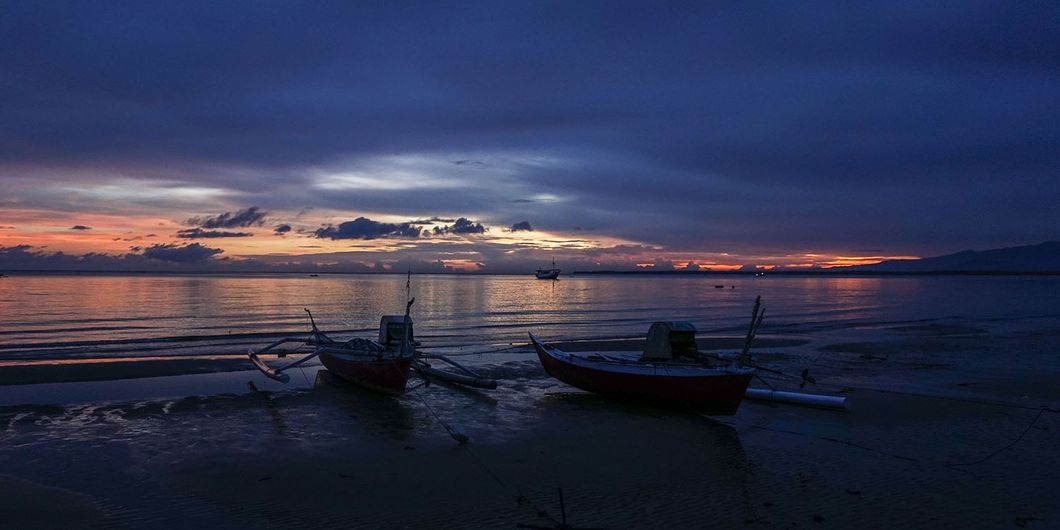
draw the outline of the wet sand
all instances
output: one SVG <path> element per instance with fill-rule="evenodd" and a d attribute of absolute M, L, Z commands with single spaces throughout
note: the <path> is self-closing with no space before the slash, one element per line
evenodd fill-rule
<path fill-rule="evenodd" d="M 58 383 L 2 386 L 7 405 L 0 409 L 0 500 L 0 518 L 13 528 L 47 527 L 512 528 L 521 523 L 548 526 L 560 517 L 557 487 L 563 489 L 569 523 L 579 527 L 632 528 L 761 527 L 784 528 L 1055 528 L 1060 526 L 1060 503 L 1054 494 L 1060 478 L 1060 415 L 1040 407 L 1060 408 L 1060 390 L 1055 383 L 1060 334 L 1050 334 L 1048 322 L 1029 322 L 1000 329 L 943 321 L 934 326 L 909 325 L 774 337 L 758 344 L 758 357 L 787 372 L 811 365 L 819 382 L 814 392 L 847 395 L 854 405 L 848 413 L 746 401 L 734 417 L 707 417 L 689 410 L 639 405 L 578 392 L 547 377 L 524 347 L 466 349 L 450 352 L 502 382 L 497 391 L 479 392 L 436 384 L 394 399 L 355 389 L 312 367 L 293 377 L 293 388 L 282 389 L 249 370 L 104 381 Z M 467 434 L 472 442 L 462 446 L 447 435 L 443 421 Z M 568 349 L 592 349 L 606 343 L 568 345 Z M 995 352 L 1020 351 L 1019 362 Z M 104 362 L 91 369 L 105 375 Z"/>

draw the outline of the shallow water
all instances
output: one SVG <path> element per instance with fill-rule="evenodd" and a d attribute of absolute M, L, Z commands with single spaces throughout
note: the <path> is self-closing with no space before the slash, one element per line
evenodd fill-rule
<path fill-rule="evenodd" d="M 968 326 L 983 322 L 1057 319 L 1060 329 L 1060 277 L 921 276 L 913 277 L 748 277 L 574 276 L 555 281 L 538 281 L 531 277 L 424 275 L 412 278 L 413 313 L 419 338 L 432 346 L 450 347 L 468 344 L 501 344 L 524 340 L 527 330 L 552 338 L 589 338 L 643 335 L 652 320 L 690 320 L 705 334 L 739 334 L 745 327 L 755 296 L 762 295 L 767 312 L 763 333 L 798 334 L 830 329 L 923 323 L 946 319 L 963 321 Z M 253 338 L 279 333 L 299 333 L 308 328 L 304 307 L 310 307 L 322 329 L 371 332 L 377 328 L 379 315 L 401 313 L 406 279 L 400 275 L 248 276 L 70 275 L 16 275 L 0 279 L 0 359 L 79 356 L 93 353 L 86 345 L 119 341 L 129 344 L 121 355 L 148 354 L 137 350 L 134 344 L 164 338 L 183 343 L 197 339 L 235 337 Z M 166 353 L 204 353 L 200 351 L 174 348 Z"/>
<path fill-rule="evenodd" d="M 9 371 L 26 370 L 26 360 L 134 357 L 138 362 L 42 366 L 75 374 L 74 382 L 0 386 L 0 518 L 12 525 L 128 527 L 511 528 L 517 523 L 548 525 L 542 513 L 556 514 L 556 487 L 564 488 L 572 523 L 583 526 L 680 528 L 713 526 L 994 528 L 1056 523 L 1057 414 L 1060 398 L 1054 375 L 1060 372 L 1060 278 L 1000 277 L 574 277 L 551 283 L 516 277 L 417 276 L 412 280 L 417 334 L 427 347 L 440 348 L 500 383 L 495 391 L 476 391 L 440 384 L 416 387 L 398 398 L 378 396 L 329 377 L 318 365 L 305 365 L 286 387 L 250 370 L 106 381 L 82 377 L 87 365 L 152 364 L 146 357 L 239 353 L 279 332 L 305 331 L 302 307 L 311 307 L 324 329 L 374 333 L 379 314 L 399 312 L 404 299 L 402 276 L 84 276 L 18 276 L 0 280 L 0 356 Z M 526 346 L 505 347 L 531 330 L 548 339 L 642 336 L 653 319 L 688 319 L 701 329 L 701 347 L 712 348 L 743 332 L 756 294 L 765 300 L 766 320 L 753 353 L 771 367 L 793 375 L 808 367 L 821 383 L 806 390 L 847 395 L 855 405 L 846 413 L 746 402 L 733 417 L 716 418 L 604 398 L 577 391 L 547 376 Z M 472 444 L 456 445 L 442 422 L 470 436 Z M 198 363 L 197 358 L 154 363 Z"/>

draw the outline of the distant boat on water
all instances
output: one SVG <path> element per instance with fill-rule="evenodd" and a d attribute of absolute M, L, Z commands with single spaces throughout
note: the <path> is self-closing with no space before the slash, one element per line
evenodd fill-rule
<path fill-rule="evenodd" d="M 540 269 L 536 270 L 535 275 L 537 279 L 548 280 L 553 280 L 557 279 L 561 271 L 560 269 L 556 268 L 554 257 L 552 263 L 552 268 L 548 269 Z"/>

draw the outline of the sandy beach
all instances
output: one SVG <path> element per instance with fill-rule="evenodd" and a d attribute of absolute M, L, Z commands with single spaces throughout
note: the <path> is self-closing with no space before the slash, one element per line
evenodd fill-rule
<path fill-rule="evenodd" d="M 1043 320 L 999 330 L 954 326 L 896 326 L 869 334 L 857 330 L 762 338 L 758 358 L 788 372 L 815 360 L 816 392 L 848 396 L 853 406 L 847 413 L 746 401 L 734 417 L 708 417 L 693 411 L 619 401 L 577 391 L 547 377 L 524 346 L 457 349 L 449 352 L 502 382 L 496 392 L 474 391 L 437 384 L 392 399 L 354 388 L 310 366 L 285 389 L 228 358 L 0 367 L 4 393 L 0 515 L 15 528 L 117 527 L 364 528 L 512 528 L 519 524 L 552 526 L 561 518 L 558 488 L 562 488 L 569 525 L 594 528 L 772 527 L 777 528 L 1052 528 L 1060 524 L 1060 505 L 1055 498 L 1060 396 L 1052 372 L 1014 366 L 997 374 L 981 359 L 973 370 L 955 368 L 962 355 L 974 356 L 984 348 L 1037 348 L 1044 358 L 1059 350 L 1060 336 Z M 569 349 L 627 349 L 637 345 L 626 340 L 564 345 Z M 733 337 L 703 337 L 701 348 L 730 349 Z M 949 364 L 929 363 L 916 354 L 945 349 Z M 442 422 L 469 435 L 471 442 L 461 446 L 448 435 Z M 10 384 L 30 376 L 37 384 Z"/>

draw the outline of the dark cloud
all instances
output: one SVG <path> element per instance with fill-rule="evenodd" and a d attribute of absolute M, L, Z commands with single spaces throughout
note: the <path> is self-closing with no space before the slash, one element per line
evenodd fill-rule
<path fill-rule="evenodd" d="M 251 237 L 253 234 L 245 232 L 219 231 L 215 230 L 204 230 L 200 228 L 193 228 L 189 229 L 182 229 L 177 232 L 177 237 L 184 239 L 228 238 L 247 237 Z"/>
<path fill-rule="evenodd" d="M 651 266 L 651 270 L 660 271 L 670 271 L 674 270 L 673 264 L 670 260 L 663 258 L 658 258 L 654 260 Z"/>
<path fill-rule="evenodd" d="M 420 219 L 409 221 L 409 224 L 420 225 L 433 225 L 437 223 L 451 223 L 455 221 L 455 219 L 449 218 L 443 218 L 435 216 L 428 219 Z"/>
<path fill-rule="evenodd" d="M 28 2 L 6 6 L 0 25 L 8 53 L 0 53 L 0 69 L 13 82 L 0 84 L 0 178 L 39 166 L 43 185 L 68 168 L 89 168 L 85 173 L 134 174 L 224 189 L 226 199 L 293 211 L 302 206 L 413 216 L 444 203 L 447 211 L 472 211 L 486 219 L 548 218 L 550 226 L 587 226 L 597 233 L 681 250 L 858 246 L 926 252 L 1060 237 L 1060 188 L 1054 184 L 1060 167 L 1060 76 L 1059 3 L 975 1 L 948 4 L 900 1 L 874 5 L 827 2 L 812 10 L 796 3 L 675 3 L 663 8 L 652 2 L 509 3 L 476 1 L 420 6 L 412 18 L 402 3 L 314 3 L 308 6 L 234 1 L 205 8 L 153 2 L 97 10 L 75 4 Z M 432 156 L 467 181 L 445 189 L 358 189 L 321 193 L 314 181 L 321 168 L 341 172 L 353 161 L 397 153 Z M 15 197 L 21 202 L 44 199 L 36 192 Z M 207 230 L 249 226 L 197 225 Z"/>
<path fill-rule="evenodd" d="M 13 226 L 4 225 L 0 225 L 0 230 L 12 230 L 16 228 Z"/>
<path fill-rule="evenodd" d="M 534 229 L 529 221 L 522 221 L 514 224 L 509 228 L 509 232 L 526 231 L 533 231 Z"/>
<path fill-rule="evenodd" d="M 457 219 L 450 225 L 432 228 L 432 233 L 436 235 L 455 234 L 483 234 L 488 230 L 481 224 L 462 217 Z"/>
<path fill-rule="evenodd" d="M 10 258 L 16 256 L 24 255 L 30 252 L 33 247 L 30 245 L 15 245 L 17 246 L 5 247 L 0 247 L 0 255 L 6 258 Z"/>
<path fill-rule="evenodd" d="M 78 270 L 101 271 L 156 270 L 186 270 L 189 266 L 200 268 L 220 265 L 224 265 L 221 260 L 213 260 L 212 257 L 223 252 L 222 250 L 203 246 L 197 243 L 188 245 L 160 244 L 144 248 L 137 246 L 130 247 L 130 253 L 122 254 L 90 253 L 77 255 L 60 252 L 49 252 L 43 247 L 34 247 L 30 245 L 19 245 L 11 247 L 0 247 L 0 268 L 16 270 Z"/>
<path fill-rule="evenodd" d="M 373 269 L 376 272 L 411 272 L 415 274 L 448 273 L 454 272 L 453 268 L 448 266 L 443 262 L 439 260 L 430 261 L 408 257 L 403 257 L 393 260 L 382 260 L 375 262 Z"/>
<path fill-rule="evenodd" d="M 291 225 L 287 224 L 282 224 L 274 227 L 274 234 L 279 235 L 283 235 L 291 231 L 292 229 Z"/>
<path fill-rule="evenodd" d="M 75 225 L 71 227 L 70 226 L 70 230 L 84 231 L 93 229 L 91 227 L 83 225 Z"/>
<path fill-rule="evenodd" d="M 337 239 L 359 239 L 400 238 L 416 238 L 420 237 L 422 229 L 409 223 L 396 224 L 379 222 L 363 217 L 359 217 L 354 220 L 341 223 L 337 226 L 329 226 L 316 230 L 314 234 L 316 238 Z"/>
<path fill-rule="evenodd" d="M 267 212 L 261 211 L 256 206 L 234 212 L 227 212 L 216 216 L 206 217 L 195 217 L 187 220 L 186 224 L 200 227 L 208 229 L 249 227 L 254 226 L 261 226 L 264 222 Z"/>
<path fill-rule="evenodd" d="M 223 250 L 204 246 L 198 243 L 193 243 L 188 245 L 166 244 L 156 244 L 144 249 L 142 253 L 144 257 L 151 259 L 168 262 L 185 264 L 194 263 L 200 263 L 210 259 L 214 256 L 223 252 Z"/>
<path fill-rule="evenodd" d="M 0 247 L 0 268 L 12 270 L 90 270 L 99 265 L 110 266 L 121 262 L 124 258 L 96 253 L 90 253 L 82 255 L 71 255 L 60 252 L 48 252 L 42 247 L 34 247 L 30 245 L 18 245 L 10 247 Z"/>

